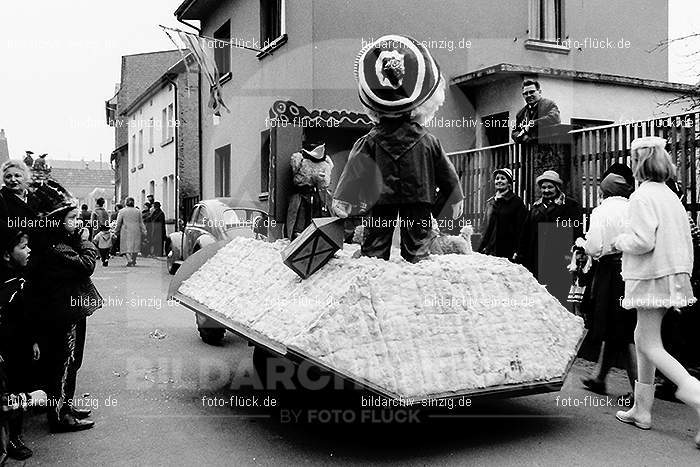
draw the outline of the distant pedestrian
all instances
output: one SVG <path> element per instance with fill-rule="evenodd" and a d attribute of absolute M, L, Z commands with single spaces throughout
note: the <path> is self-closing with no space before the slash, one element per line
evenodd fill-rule
<path fill-rule="evenodd" d="M 166 235 L 165 220 L 165 214 L 161 209 L 161 203 L 155 200 L 149 220 L 151 228 L 150 231 L 150 253 L 157 257 L 163 256 L 163 247 Z"/>
<path fill-rule="evenodd" d="M 635 331 L 638 371 L 633 408 L 627 411 L 617 411 L 616 416 L 620 421 L 634 425 L 642 429 L 651 429 L 651 411 L 654 399 L 654 376 L 657 368 L 678 387 L 676 397 L 692 407 L 700 414 L 700 381 L 690 375 L 684 367 L 664 349 L 661 337 L 661 323 L 668 309 L 680 309 L 696 302 L 690 282 L 693 263 L 693 246 L 688 218 L 681 202 L 665 182 L 676 175 L 676 168 L 665 149 L 666 140 L 656 137 L 635 138 L 631 146 L 632 162 L 635 178 L 642 183 L 630 198 L 629 209 L 629 224 L 625 232 L 615 239 L 612 246 L 622 253 L 622 276 L 625 282 L 624 309 L 637 309 L 637 326 Z M 700 432 L 695 437 L 696 446 L 700 448 Z"/>
<path fill-rule="evenodd" d="M 142 219 L 146 229 L 146 234 L 142 239 L 141 252 L 144 257 L 150 256 L 150 244 L 152 227 L 150 219 L 152 211 L 152 203 L 148 201 L 144 203 L 143 208 L 141 212 L 142 216 Z M 148 199 L 152 198 L 151 194 Z"/>
<path fill-rule="evenodd" d="M 142 247 L 142 240 L 146 235 L 146 229 L 142 218 L 142 214 L 139 209 L 134 207 L 134 199 L 130 197 L 126 199 L 126 207 L 120 210 L 117 218 L 116 231 L 119 232 L 120 240 L 120 252 L 126 254 L 127 260 L 127 267 L 131 267 L 136 266 L 136 259 Z"/>
<path fill-rule="evenodd" d="M 105 199 L 101 197 L 96 200 L 96 209 L 92 212 L 90 220 L 90 225 L 95 233 L 99 232 L 103 226 L 108 226 L 109 222 L 109 214 L 105 208 L 104 209 Z"/>
<path fill-rule="evenodd" d="M 23 158 L 23 161 L 25 165 L 26 165 L 28 169 L 32 169 L 34 161 L 33 157 L 32 157 L 34 153 L 32 151 L 28 150 L 24 152 L 26 153 L 24 160 Z"/>
<path fill-rule="evenodd" d="M 120 234 L 116 227 L 116 221 L 119 211 L 124 207 L 121 203 L 117 203 L 114 208 L 114 212 L 110 213 L 110 230 L 114 236 L 113 245 L 111 251 L 111 256 L 116 256 L 120 254 Z"/>
<path fill-rule="evenodd" d="M 80 213 L 79 214 L 79 218 L 82 223 L 82 227 L 87 227 L 91 235 L 92 234 L 92 230 L 91 226 L 90 221 L 92 217 L 92 213 L 89 209 L 87 204 L 82 204 Z"/>
<path fill-rule="evenodd" d="M 592 314 L 591 324 L 592 336 L 596 341 L 602 341 L 598 370 L 596 376 L 582 379 L 584 386 L 595 393 L 606 394 L 606 377 L 620 354 L 622 356 L 632 391 L 636 380 L 636 355 L 634 345 L 634 330 L 636 323 L 635 314 L 623 309 L 621 303 L 624 292 L 624 283 L 621 276 L 622 255 L 611 247 L 612 241 L 624 231 L 628 202 L 632 189 L 623 176 L 612 173 L 603 179 L 600 186 L 604 199 L 591 213 L 588 232 L 585 239 L 578 239 L 576 244 L 584 247 L 587 254 L 598 261 L 591 286 Z"/>
<path fill-rule="evenodd" d="M 495 195 L 486 201 L 486 219 L 484 232 L 478 251 L 484 254 L 512 259 L 515 253 L 528 212 L 521 198 L 513 192 L 514 173 L 506 167 L 493 172 L 494 177 Z"/>
<path fill-rule="evenodd" d="M 110 226 L 105 224 L 100 226 L 100 231 L 95 234 L 93 238 L 93 242 L 97 246 L 100 256 L 102 263 L 104 267 L 108 266 L 109 256 L 110 258 L 110 252 L 112 248 L 114 239 L 114 234 L 110 230 Z"/>

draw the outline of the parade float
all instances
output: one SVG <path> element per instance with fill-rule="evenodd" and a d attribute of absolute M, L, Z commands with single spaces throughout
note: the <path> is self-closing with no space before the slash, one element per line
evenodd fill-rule
<path fill-rule="evenodd" d="M 335 253 L 326 254 L 327 263 L 305 279 L 284 263 L 283 252 L 290 247 L 288 239 L 271 242 L 249 238 L 238 238 L 202 249 L 185 262 L 171 283 L 171 296 L 186 307 L 247 340 L 258 349 L 299 364 L 305 361 L 380 395 L 398 400 L 487 395 L 511 396 L 560 390 L 585 334 L 583 320 L 567 311 L 525 268 L 507 260 L 475 253 L 435 255 L 414 265 L 399 258 L 386 261 L 352 255 L 358 245 L 349 245 Z"/>

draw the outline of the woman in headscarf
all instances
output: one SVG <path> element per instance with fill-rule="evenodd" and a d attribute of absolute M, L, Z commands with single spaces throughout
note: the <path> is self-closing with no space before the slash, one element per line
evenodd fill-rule
<path fill-rule="evenodd" d="M 624 293 L 624 283 L 621 276 L 622 254 L 611 249 L 612 241 L 624 231 L 624 223 L 627 213 L 628 199 L 633 189 L 622 175 L 611 173 L 602 180 L 600 187 L 604 200 L 591 213 L 589 230 L 585 240 L 577 238 L 577 246 L 582 246 L 588 255 L 598 261 L 591 286 L 592 324 L 592 337 L 602 341 L 598 372 L 595 376 L 582 379 L 584 386 L 595 393 L 606 394 L 606 378 L 618 355 L 623 354 L 630 385 L 633 391 L 636 378 L 636 364 L 633 334 L 636 322 L 634 313 L 628 312 L 621 307 L 621 300 Z"/>

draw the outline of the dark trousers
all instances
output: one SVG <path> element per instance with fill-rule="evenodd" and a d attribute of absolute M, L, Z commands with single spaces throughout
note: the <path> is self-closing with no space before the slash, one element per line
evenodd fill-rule
<path fill-rule="evenodd" d="M 434 235 L 431 229 L 431 212 L 430 205 L 426 203 L 415 203 L 417 204 L 381 205 L 373 207 L 368 217 L 363 220 L 366 236 L 361 248 L 362 256 L 381 258 L 385 260 L 389 260 L 393 234 L 397 221 L 400 222 L 401 256 L 408 261 L 414 263 L 429 256 L 429 248 Z"/>
<path fill-rule="evenodd" d="M 103 263 L 108 261 L 110 256 L 110 248 L 100 248 L 98 249 L 99 251 L 100 257 Z"/>
<path fill-rule="evenodd" d="M 85 342 L 86 326 L 86 320 L 82 319 L 76 323 L 53 331 L 46 336 L 45 343 L 46 350 L 42 350 L 42 358 L 47 358 L 46 365 L 47 379 L 46 386 L 49 397 L 49 408 L 47 415 L 50 423 L 57 423 L 64 415 L 68 414 L 75 395 L 77 372 L 82 363 Z"/>

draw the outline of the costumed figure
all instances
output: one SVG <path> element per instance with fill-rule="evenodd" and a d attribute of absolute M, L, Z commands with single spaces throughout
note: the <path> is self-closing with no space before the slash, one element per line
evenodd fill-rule
<path fill-rule="evenodd" d="M 387 35 L 365 47 L 359 54 L 355 68 L 360 100 L 375 126 L 355 143 L 334 194 L 333 211 L 340 218 L 368 211 L 369 217 L 364 220 L 366 237 L 361 248 L 363 256 L 389 259 L 393 233 L 399 216 L 401 235 L 401 254 L 407 261 L 416 262 L 427 257 L 435 233 L 432 229 L 431 214 L 438 218 L 448 216 L 455 219 L 461 216 L 463 195 L 455 169 L 446 156 L 437 138 L 423 127 L 435 114 L 444 101 L 445 80 L 428 49 L 414 39 L 397 35 Z"/>
<path fill-rule="evenodd" d="M 311 218 L 328 217 L 328 201 L 330 197 L 328 190 L 330 184 L 333 162 L 325 153 L 325 145 L 320 145 L 311 151 L 303 149 L 291 156 L 291 165 L 293 176 L 293 180 L 296 191 L 290 198 L 287 217 L 287 234 L 290 239 L 296 238 L 311 222 Z"/>
<path fill-rule="evenodd" d="M 46 159 L 47 154 L 45 153 L 39 156 L 33 163 L 31 166 L 33 174 L 33 178 L 38 181 L 47 180 L 50 176 L 51 172 L 51 168 Z"/>

